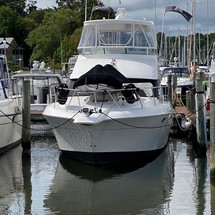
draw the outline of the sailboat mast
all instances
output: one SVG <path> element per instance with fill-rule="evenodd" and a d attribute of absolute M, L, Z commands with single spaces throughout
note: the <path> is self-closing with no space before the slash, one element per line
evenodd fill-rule
<path fill-rule="evenodd" d="M 206 11 L 207 17 L 207 56 L 206 54 L 207 60 L 207 66 L 209 66 L 209 37 L 208 33 L 209 35 L 208 28 L 208 24 L 209 26 L 208 19 L 208 0 L 207 1 L 207 13 Z"/>
<path fill-rule="evenodd" d="M 85 22 L 87 19 L 87 0 L 85 0 Z"/>
<path fill-rule="evenodd" d="M 196 0 L 193 0 L 192 3 L 192 7 L 193 21 L 192 29 L 193 37 L 193 62 L 195 62 L 196 58 L 195 48 L 196 40 L 195 33 L 196 35 Z"/>

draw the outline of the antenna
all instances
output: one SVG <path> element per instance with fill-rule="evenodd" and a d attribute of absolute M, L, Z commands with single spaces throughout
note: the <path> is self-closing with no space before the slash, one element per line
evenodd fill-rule
<path fill-rule="evenodd" d="M 85 0 L 85 22 L 87 19 L 87 0 Z"/>

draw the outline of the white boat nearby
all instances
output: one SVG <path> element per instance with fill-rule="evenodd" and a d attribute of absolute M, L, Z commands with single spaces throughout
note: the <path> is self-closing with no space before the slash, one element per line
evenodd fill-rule
<path fill-rule="evenodd" d="M 17 90 L 18 92 L 22 92 L 23 88 L 23 81 L 26 80 L 30 80 L 30 90 L 31 102 L 30 106 L 31 110 L 31 120 L 34 121 L 39 120 L 43 120 L 44 118 L 42 115 L 42 113 L 47 104 L 51 102 L 52 100 L 50 90 L 50 86 L 59 86 L 59 84 L 64 83 L 63 79 L 61 75 L 53 72 L 49 68 L 45 68 L 45 63 L 43 62 L 34 61 L 33 64 L 33 68 L 29 71 L 21 71 L 13 76 L 12 78 L 16 81 L 18 87 Z"/>
<path fill-rule="evenodd" d="M 10 74 L 7 63 L 7 59 L 5 55 L 0 55 L 0 135 L 1 139 L 0 144 L 0 153 L 4 152 L 11 148 L 20 143 L 21 139 L 22 131 L 22 100 L 20 95 L 15 95 L 13 90 L 15 87 L 11 79 Z"/>
<path fill-rule="evenodd" d="M 125 9 L 120 8 L 119 13 L 115 19 L 111 19 L 93 20 L 85 21 L 80 42 L 78 47 L 79 55 L 70 78 L 70 82 L 69 87 L 65 84 L 58 87 L 57 94 L 57 101 L 51 104 L 47 105 L 43 113 L 53 130 L 58 143 L 59 149 L 64 153 L 69 153 L 74 158 L 87 163 L 94 164 L 100 164 L 121 161 L 128 159 L 135 159 L 139 157 L 143 159 L 155 157 L 162 151 L 167 144 L 172 120 L 171 116 L 172 112 L 170 103 L 163 101 L 159 80 L 158 67 L 157 44 L 154 24 L 152 21 L 127 19 L 125 15 Z"/>
<path fill-rule="evenodd" d="M 186 91 L 190 90 L 190 91 L 194 90 L 194 82 L 191 77 L 190 74 L 190 73 L 187 67 L 173 66 L 172 67 L 168 67 L 164 68 L 162 72 L 161 85 L 167 89 L 168 76 L 169 75 L 176 75 L 177 79 L 176 100 L 175 98 L 177 104 L 186 105 Z M 163 94 L 167 94 L 167 90 L 166 89 L 166 93 Z"/>

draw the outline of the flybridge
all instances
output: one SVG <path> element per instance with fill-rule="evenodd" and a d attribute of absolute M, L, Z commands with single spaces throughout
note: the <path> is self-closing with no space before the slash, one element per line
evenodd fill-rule
<path fill-rule="evenodd" d="M 79 44 L 78 49 L 80 53 L 95 52 L 95 53 L 100 51 L 105 52 L 104 48 L 108 48 L 108 53 L 121 54 L 138 54 L 153 55 L 157 53 L 157 46 L 156 42 L 154 25 L 152 22 L 143 20 L 137 22 L 136 20 L 128 19 L 108 19 L 106 20 L 96 20 L 86 21 L 83 29 L 81 39 Z"/>

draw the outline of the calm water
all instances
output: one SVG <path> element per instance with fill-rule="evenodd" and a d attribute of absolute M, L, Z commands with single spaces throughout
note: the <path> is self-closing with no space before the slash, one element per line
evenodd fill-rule
<path fill-rule="evenodd" d="M 32 140 L 32 148 L 30 154 L 23 154 L 21 146 L 17 147 L 0 157 L 0 214 L 15 214 L 19 215 L 24 214 L 43 215 L 47 214 L 78 215 L 133 215 L 137 214 L 150 215 L 155 215 L 159 214 L 166 215 L 207 215 L 214 214 L 211 210 L 215 212 L 214 207 L 215 202 L 214 198 L 215 194 L 214 187 L 210 185 L 209 168 L 209 158 L 196 158 L 193 152 L 190 144 L 183 140 L 175 139 L 171 139 L 167 148 L 156 160 L 144 166 L 132 166 L 120 168 L 101 168 L 86 165 L 73 161 L 61 156 L 56 144 L 54 137 L 44 137 L 34 136 Z"/>

